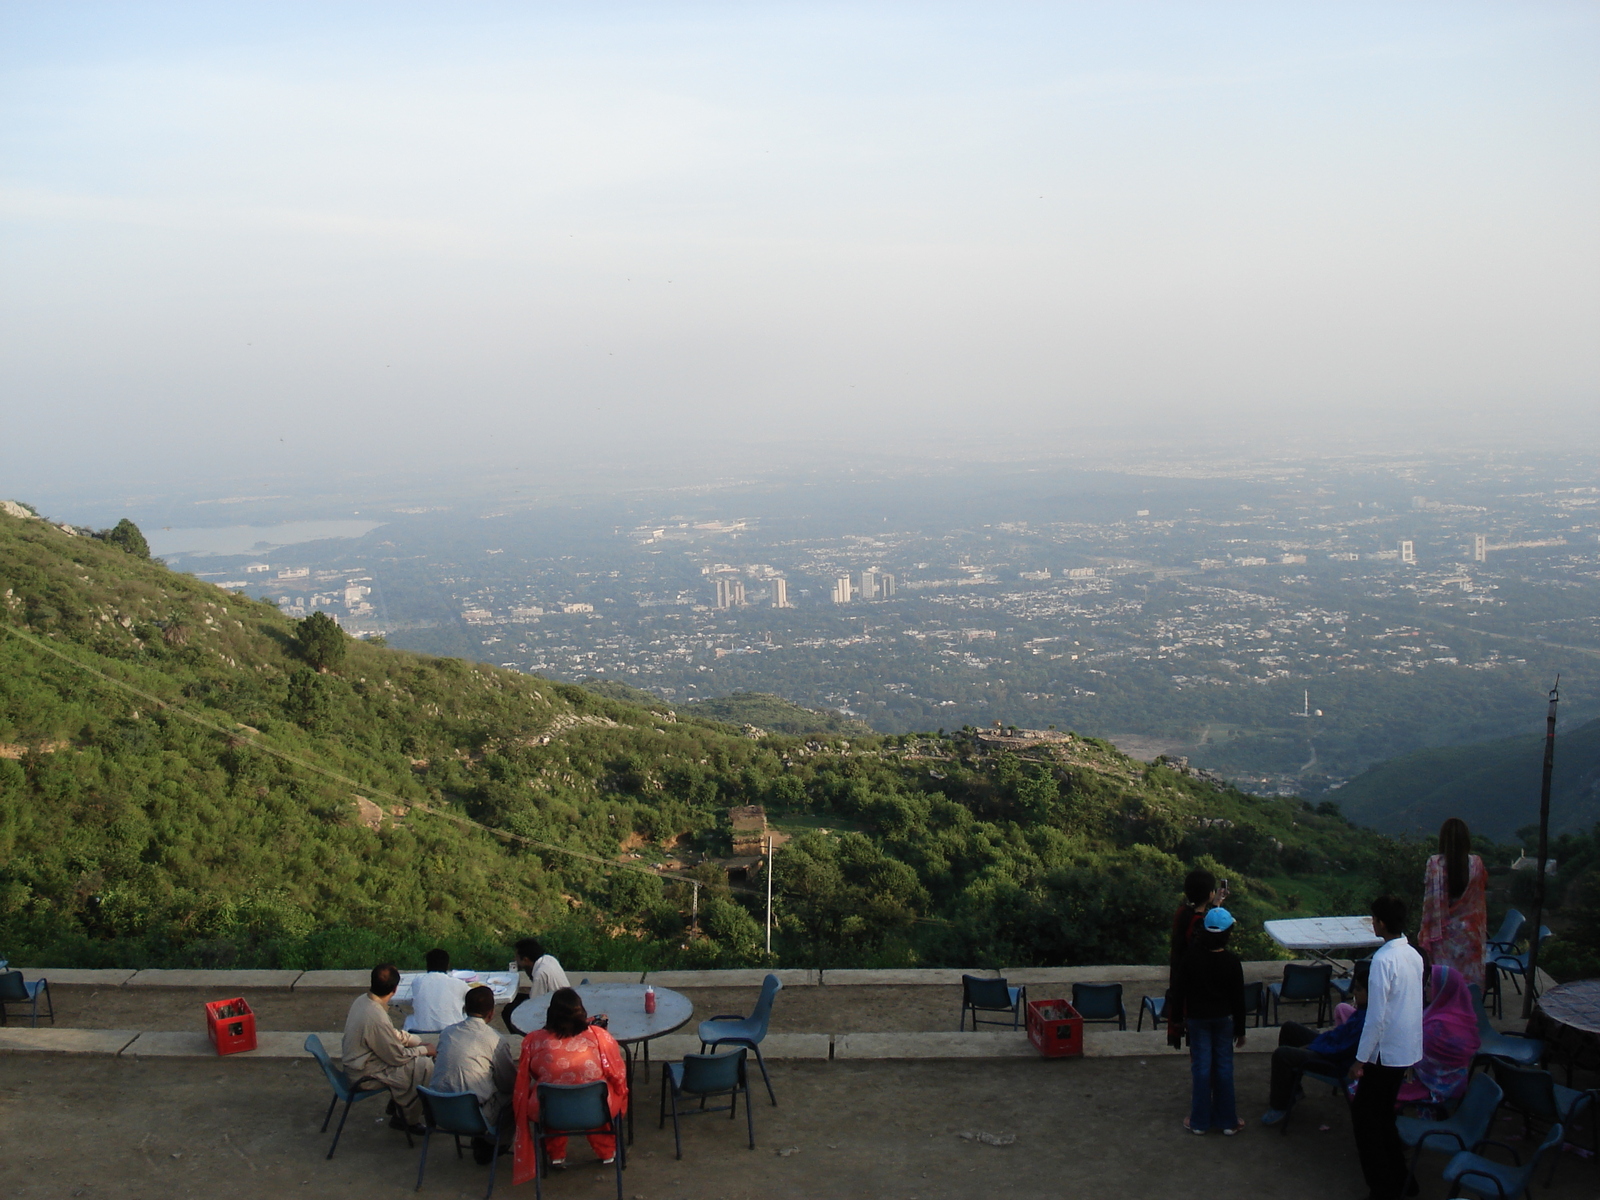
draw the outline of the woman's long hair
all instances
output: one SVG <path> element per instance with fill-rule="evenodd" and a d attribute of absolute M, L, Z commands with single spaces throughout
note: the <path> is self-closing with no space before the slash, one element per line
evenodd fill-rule
<path fill-rule="evenodd" d="M 1468 886 L 1470 871 L 1471 836 L 1467 825 L 1462 819 L 1453 817 L 1446 820 L 1441 827 L 1439 837 L 1439 851 L 1446 865 L 1448 894 L 1452 901 L 1458 899 Z"/>
<path fill-rule="evenodd" d="M 567 987 L 556 990 L 551 996 L 544 1028 L 560 1038 L 574 1037 L 584 1032 L 589 1023 L 584 1003 L 575 989 Z"/>

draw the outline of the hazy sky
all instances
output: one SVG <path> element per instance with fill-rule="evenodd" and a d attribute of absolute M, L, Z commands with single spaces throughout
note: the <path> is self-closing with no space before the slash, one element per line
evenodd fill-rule
<path fill-rule="evenodd" d="M 940 436 L 1015 429 L 1020 445 L 1113 426 L 1173 434 L 1259 427 L 1350 433 L 1382 418 L 1438 419 L 1442 428 L 1538 430 L 1541 407 L 1556 410 L 1552 441 L 1595 432 L 1600 403 L 1600 8 L 1592 3 L 759 4 L 0 3 L 0 494 L 86 475 L 131 480 L 436 460 L 550 463 L 585 451 Z"/>

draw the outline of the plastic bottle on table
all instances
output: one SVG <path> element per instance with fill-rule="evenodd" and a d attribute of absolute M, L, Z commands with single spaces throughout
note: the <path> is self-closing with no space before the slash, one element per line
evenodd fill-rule
<path fill-rule="evenodd" d="M 656 1010 L 656 998 L 654 990 L 652 986 L 647 985 L 644 995 L 644 1010 L 646 1014 L 653 1014 Z"/>

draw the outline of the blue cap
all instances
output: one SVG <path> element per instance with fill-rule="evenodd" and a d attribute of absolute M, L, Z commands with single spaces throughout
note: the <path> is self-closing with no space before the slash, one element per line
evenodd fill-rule
<path fill-rule="evenodd" d="M 1225 908 L 1215 907 L 1208 910 L 1204 919 L 1204 929 L 1213 932 L 1222 932 L 1227 930 L 1236 922 L 1233 917 Z"/>

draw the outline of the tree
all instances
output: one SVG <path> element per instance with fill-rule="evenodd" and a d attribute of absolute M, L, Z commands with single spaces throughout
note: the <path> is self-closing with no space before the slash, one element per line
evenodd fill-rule
<path fill-rule="evenodd" d="M 317 611 L 296 624 L 295 636 L 298 650 L 302 658 L 313 667 L 320 671 L 336 669 L 342 662 L 347 649 L 348 638 L 336 622 L 325 613 Z"/>
<path fill-rule="evenodd" d="M 139 558 L 147 559 L 151 556 L 147 541 L 137 525 L 127 518 L 123 518 L 111 529 L 101 531 L 95 535 L 99 539 L 116 546 Z"/>

